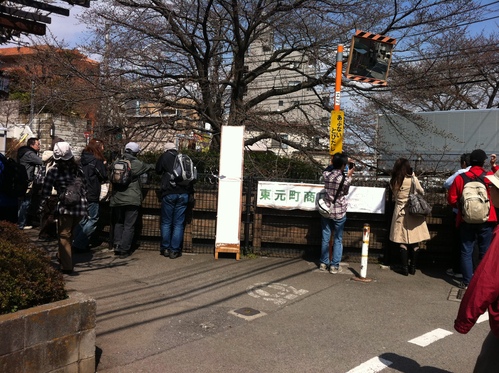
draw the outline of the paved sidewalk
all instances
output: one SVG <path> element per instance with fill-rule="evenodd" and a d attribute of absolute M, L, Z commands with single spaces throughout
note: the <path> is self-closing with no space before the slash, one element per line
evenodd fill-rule
<path fill-rule="evenodd" d="M 301 259 L 265 258 L 235 260 L 235 255 L 221 255 L 217 261 L 212 255 L 185 255 L 173 260 L 160 256 L 159 251 L 139 250 L 126 259 L 119 259 L 106 249 L 97 249 L 88 254 L 76 254 L 76 275 L 65 277 L 68 289 L 77 290 L 95 298 L 97 302 L 97 372 L 333 372 L 344 373 L 375 357 L 382 356 L 393 364 L 382 372 L 471 372 L 487 329 L 485 323 L 465 337 L 455 333 L 435 345 L 441 350 L 433 351 L 412 346 L 407 341 L 430 330 L 441 328 L 451 331 L 459 303 L 448 299 L 455 285 L 441 268 L 425 268 L 414 276 L 405 277 L 379 265 L 369 264 L 367 274 L 371 282 L 365 283 L 352 280 L 360 269 L 360 263 L 343 263 L 345 272 L 335 275 L 319 271 L 316 263 Z M 38 244 L 55 248 L 54 242 Z M 357 372 L 375 372 L 379 370 L 358 370 Z"/>

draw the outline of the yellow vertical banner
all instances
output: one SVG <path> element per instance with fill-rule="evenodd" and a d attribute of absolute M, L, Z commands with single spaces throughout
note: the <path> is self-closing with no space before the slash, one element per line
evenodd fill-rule
<path fill-rule="evenodd" d="M 342 147 L 344 135 L 344 112 L 340 110 L 334 110 L 331 112 L 330 131 L 330 154 L 332 155 L 338 152 L 342 152 Z"/>

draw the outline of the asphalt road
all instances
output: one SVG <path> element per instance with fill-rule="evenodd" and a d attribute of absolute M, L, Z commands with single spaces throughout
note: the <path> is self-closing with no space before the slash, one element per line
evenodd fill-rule
<path fill-rule="evenodd" d="M 249 372 L 316 372 L 351 373 L 384 372 L 465 373 L 472 372 L 474 363 L 489 328 L 485 317 L 465 336 L 454 331 L 453 324 L 459 306 L 456 284 L 445 273 L 445 268 L 424 267 L 414 276 L 405 277 L 379 265 L 369 264 L 366 276 L 369 282 L 355 281 L 355 272 L 360 271 L 360 263 L 344 263 L 345 273 L 335 275 L 318 271 L 316 263 L 300 259 L 264 258 L 234 260 L 234 255 L 221 255 L 218 260 L 208 254 L 186 255 L 174 260 L 161 257 L 158 252 L 139 250 L 126 259 L 117 259 L 109 250 L 96 250 L 89 254 L 77 254 L 76 276 L 66 276 L 67 287 L 94 297 L 97 301 L 97 372 L 204 372 Z"/>

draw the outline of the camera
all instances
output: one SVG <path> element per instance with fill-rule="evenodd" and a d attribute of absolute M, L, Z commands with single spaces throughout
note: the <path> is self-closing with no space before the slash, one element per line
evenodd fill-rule
<path fill-rule="evenodd" d="M 355 163 L 351 162 L 349 162 L 348 165 L 349 169 L 351 169 L 355 168 Z"/>

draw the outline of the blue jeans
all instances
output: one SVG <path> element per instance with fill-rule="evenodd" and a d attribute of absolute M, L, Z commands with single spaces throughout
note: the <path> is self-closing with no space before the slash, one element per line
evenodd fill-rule
<path fill-rule="evenodd" d="M 346 213 L 345 216 L 337 220 L 321 217 L 322 236 L 321 255 L 320 262 L 334 267 L 338 267 L 342 258 L 343 248 L 342 240 L 345 222 L 346 222 Z M 332 229 L 334 231 L 333 254 L 332 260 L 330 263 L 329 256 L 329 243 Z"/>
<path fill-rule="evenodd" d="M 169 250 L 175 252 L 181 251 L 181 248 L 183 241 L 185 214 L 188 202 L 189 195 L 187 194 L 172 194 L 166 195 L 162 198 L 160 227 L 162 240 L 160 247 L 161 251 Z"/>
<path fill-rule="evenodd" d="M 99 218 L 99 208 L 100 206 L 98 202 L 89 202 L 87 211 L 88 215 L 82 219 L 78 225 L 76 226 L 74 234 L 73 247 L 80 250 L 84 250 L 88 248 L 90 240 L 92 235 L 96 230 Z"/>
<path fill-rule="evenodd" d="M 26 225 L 27 218 L 28 216 L 28 212 L 31 202 L 31 195 L 28 194 L 20 200 L 18 214 L 18 225 L 20 229 L 23 229 Z"/>
<path fill-rule="evenodd" d="M 479 255 L 479 260 L 481 260 L 485 254 L 491 242 L 494 225 L 493 223 L 474 224 L 463 222 L 459 226 L 461 242 L 461 269 L 463 277 L 463 282 L 465 285 L 469 285 L 473 272 L 473 253 L 475 241 L 478 243 Z"/>

